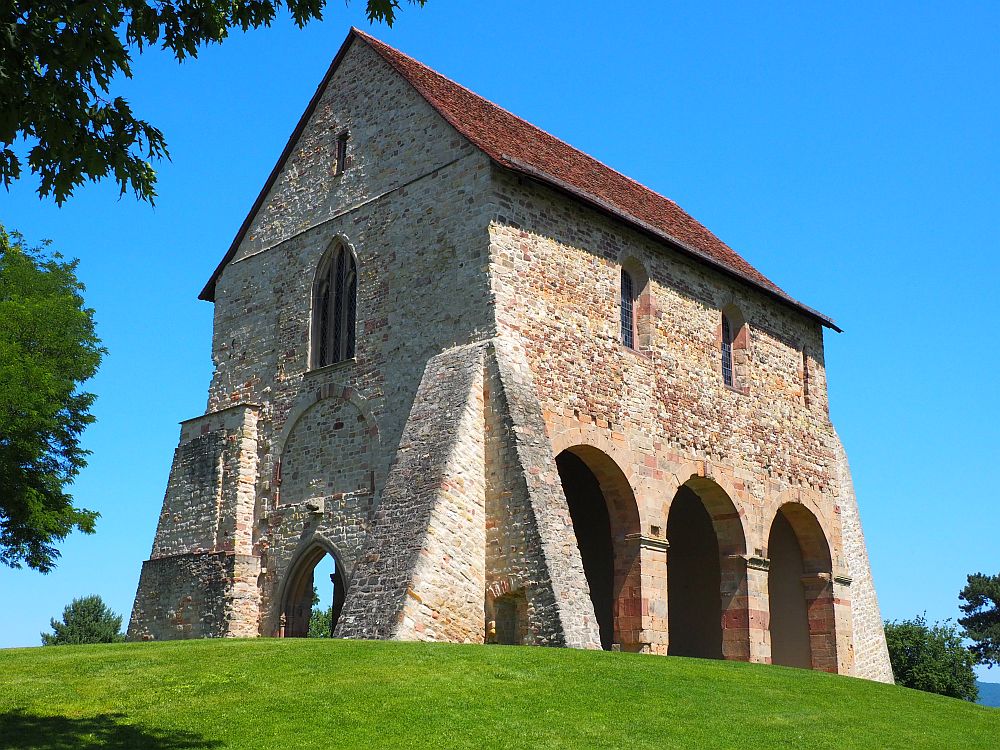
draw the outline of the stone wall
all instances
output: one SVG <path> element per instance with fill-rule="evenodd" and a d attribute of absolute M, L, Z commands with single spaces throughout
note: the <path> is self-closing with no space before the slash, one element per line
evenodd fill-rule
<path fill-rule="evenodd" d="M 445 640 L 483 642 L 484 552 L 485 548 L 483 422 L 483 344 L 473 344 L 449 350 L 428 361 L 364 551 L 354 571 L 349 597 L 336 632 L 340 637 Z"/>
<path fill-rule="evenodd" d="M 857 555 L 852 533 L 842 534 L 838 442 L 829 419 L 821 327 L 815 321 L 548 188 L 495 169 L 496 215 L 491 225 L 491 281 L 496 299 L 498 334 L 521 341 L 555 454 L 579 444 L 597 446 L 629 472 L 649 556 L 666 525 L 676 488 L 702 475 L 721 491 L 740 521 L 729 554 L 764 561 L 733 572 L 733 629 L 750 629 L 750 659 L 769 662 L 766 566 L 768 532 L 779 508 L 787 501 L 809 509 L 829 545 L 831 562 L 822 586 L 834 603 L 831 622 L 837 622 L 836 653 L 829 656 L 837 671 L 855 673 L 850 570 L 868 567 Z M 643 565 L 643 650 L 666 650 L 665 584 L 646 578 L 652 571 Z M 619 297 L 622 265 L 640 271 L 638 345 L 634 350 L 621 344 Z M 721 315 L 724 309 L 743 321 L 738 381 L 732 389 L 723 383 L 720 370 Z M 879 620 L 877 604 L 868 595 L 860 602 L 869 620 Z M 879 670 L 861 665 L 864 676 L 879 676 Z"/>
<path fill-rule="evenodd" d="M 254 630 L 268 636 L 276 632 L 284 578 L 315 541 L 335 553 L 342 569 L 352 570 L 392 462 L 426 362 L 445 349 L 492 335 L 492 299 L 487 275 L 489 206 L 475 197 L 488 195 L 489 163 L 365 45 L 354 42 L 321 98 L 319 106 L 232 262 L 228 264 L 217 282 L 213 350 L 215 371 L 209 392 L 208 415 L 186 424 L 154 545 L 154 558 L 195 549 L 214 549 L 219 523 L 240 528 L 232 550 L 260 558 Z M 318 370 L 310 367 L 311 284 L 323 255 L 335 240 L 356 252 L 359 270 L 356 357 Z M 253 468 L 232 481 L 220 475 L 220 445 L 215 437 L 201 437 L 201 421 L 258 403 Z M 349 448 L 365 466 L 330 466 L 324 458 L 344 445 L 317 436 L 316 429 L 330 420 L 343 422 Z M 344 127 L 350 130 L 349 167 L 341 176 L 330 173 L 336 137 Z M 305 418 L 302 434 L 293 434 L 289 423 Z M 199 577 L 191 577 L 186 596 L 201 585 Z M 303 410 L 325 399 L 312 415 Z"/>
<path fill-rule="evenodd" d="M 892 684 L 894 679 L 889 660 L 883 623 L 872 577 L 865 540 L 860 521 L 860 514 L 846 454 L 838 437 L 836 444 L 838 451 L 837 470 L 841 488 L 839 502 L 841 510 L 845 553 L 849 572 L 853 580 L 850 586 L 855 653 L 855 676 Z"/>

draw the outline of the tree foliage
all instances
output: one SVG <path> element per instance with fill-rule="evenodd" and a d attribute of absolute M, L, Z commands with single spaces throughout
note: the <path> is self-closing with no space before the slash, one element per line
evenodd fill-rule
<path fill-rule="evenodd" d="M 333 609 L 332 605 L 324 610 L 319 607 L 320 599 L 317 588 L 314 584 L 312 592 L 312 606 L 307 637 L 314 638 L 328 638 L 332 636 L 333 614 Z"/>
<path fill-rule="evenodd" d="M 122 616 L 115 613 L 104 603 L 100 596 L 92 595 L 74 599 L 64 610 L 61 622 L 54 619 L 49 620 L 53 633 L 41 633 L 42 645 L 71 645 L 122 642 L 126 638 L 121 631 Z"/>
<path fill-rule="evenodd" d="M 924 691 L 975 702 L 978 696 L 975 675 L 973 670 L 976 660 L 971 651 L 963 645 L 962 639 L 955 626 L 948 621 L 928 626 L 924 616 L 919 616 L 911 620 L 885 622 L 885 633 L 892 670 L 897 684 Z"/>
<path fill-rule="evenodd" d="M 324 609 L 314 607 L 311 613 L 308 632 L 308 637 L 313 638 L 329 638 L 332 636 L 333 614 L 333 607 L 331 606 Z"/>
<path fill-rule="evenodd" d="M 92 534 L 98 513 L 74 507 L 66 487 L 85 465 L 88 453 L 78 444 L 83 429 L 94 420 L 89 411 L 95 397 L 79 390 L 78 386 L 95 374 L 104 352 L 95 333 L 93 311 L 84 306 L 83 286 L 76 277 L 77 261 L 65 262 L 59 254 L 47 254 L 43 248 L 27 248 L 19 234 L 8 234 L 0 224 L 0 562 L 12 567 L 27 566 L 48 573 L 60 554 L 54 545 L 75 529 Z"/>
<path fill-rule="evenodd" d="M 109 94 L 114 77 L 132 78 L 132 53 L 156 46 L 171 52 L 178 61 L 197 56 L 200 47 L 224 41 L 231 31 L 269 26 L 283 6 L 299 28 L 321 18 L 327 0 L 88 0 L 0 0 L 0 179 L 6 187 L 21 176 L 23 152 L 27 148 L 27 165 L 40 179 L 38 190 L 41 198 L 51 194 L 59 205 L 82 183 L 112 177 L 123 195 L 130 188 L 139 199 L 154 202 L 156 175 L 150 161 L 169 156 L 163 132 L 134 115 L 126 99 Z M 367 0 L 368 20 L 392 25 L 400 6 L 400 0 Z M 422 6 L 427 0 L 408 0 Z"/>
<path fill-rule="evenodd" d="M 982 573 L 978 573 L 967 576 L 967 584 L 960 593 L 959 597 L 964 603 L 959 606 L 965 616 L 958 621 L 963 627 L 965 636 L 973 642 L 972 649 L 981 663 L 989 666 L 1000 665 L 1000 574 L 989 576 Z"/>

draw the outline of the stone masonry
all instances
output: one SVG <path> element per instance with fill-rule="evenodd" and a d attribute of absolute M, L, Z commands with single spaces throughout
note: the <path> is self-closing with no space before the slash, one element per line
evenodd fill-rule
<path fill-rule="evenodd" d="M 892 679 L 847 457 L 829 418 L 822 335 L 833 322 L 795 301 L 675 205 L 357 30 L 350 31 L 242 228 L 202 295 L 215 303 L 212 381 L 205 415 L 183 422 L 150 559 L 144 563 L 128 632 L 130 640 L 301 635 L 317 560 L 332 554 L 339 579 L 335 636 L 599 648 L 783 663 L 885 681 Z M 348 253 L 357 265 L 356 297 L 334 311 L 317 293 L 317 270 L 333 247 Z M 350 311 L 355 344 L 349 357 L 318 367 L 318 322 Z"/>

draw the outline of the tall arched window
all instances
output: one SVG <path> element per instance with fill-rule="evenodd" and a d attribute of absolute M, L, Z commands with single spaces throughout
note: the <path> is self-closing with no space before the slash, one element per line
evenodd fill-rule
<path fill-rule="evenodd" d="M 356 300 L 357 296 L 357 268 L 353 253 L 345 245 L 338 243 L 327 253 L 318 270 L 314 286 L 313 307 L 313 367 L 321 367 L 355 357 Z"/>
<path fill-rule="evenodd" d="M 620 301 L 621 319 L 621 340 L 624 345 L 634 349 L 636 336 L 635 325 L 635 306 L 636 298 L 634 281 L 630 273 L 622 268 L 621 275 L 621 297 Z"/>
<path fill-rule="evenodd" d="M 724 384 L 731 387 L 734 385 L 733 368 L 733 342 L 732 327 L 728 316 L 724 312 L 722 315 L 722 341 L 721 345 L 722 361 L 722 372 Z"/>
<path fill-rule="evenodd" d="M 728 304 L 721 310 L 721 324 L 717 330 L 717 341 L 720 345 L 721 357 L 721 369 L 723 381 L 726 386 L 740 393 L 747 394 L 749 382 L 749 333 L 745 318 L 739 308 L 733 304 Z"/>

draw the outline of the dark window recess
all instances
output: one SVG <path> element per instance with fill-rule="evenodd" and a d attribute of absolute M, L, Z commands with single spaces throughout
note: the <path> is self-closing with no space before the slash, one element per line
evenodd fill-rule
<path fill-rule="evenodd" d="M 621 271 L 621 340 L 624 345 L 632 349 L 635 345 L 634 286 L 632 277 L 626 270 Z"/>
<path fill-rule="evenodd" d="M 733 371 L 732 362 L 733 342 L 730 323 L 727 316 L 723 313 L 722 320 L 722 372 L 724 384 L 733 387 Z"/>
<path fill-rule="evenodd" d="M 348 133 L 342 133 L 337 137 L 336 156 L 336 173 L 339 174 L 345 171 L 347 166 L 347 145 L 349 136 Z"/>
<path fill-rule="evenodd" d="M 806 404 L 809 405 L 810 387 L 810 374 L 807 348 L 803 347 L 802 354 L 802 385 L 803 399 Z"/>
<path fill-rule="evenodd" d="M 353 358 L 355 354 L 357 271 L 353 254 L 344 245 L 338 245 L 326 258 L 317 278 L 314 299 L 314 367 L 320 367 Z"/>

